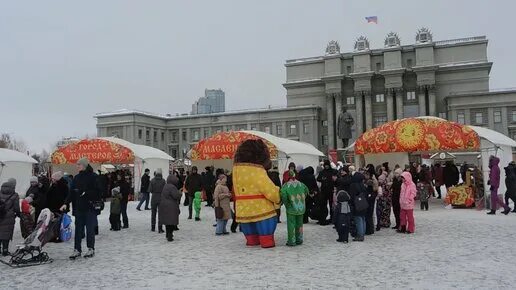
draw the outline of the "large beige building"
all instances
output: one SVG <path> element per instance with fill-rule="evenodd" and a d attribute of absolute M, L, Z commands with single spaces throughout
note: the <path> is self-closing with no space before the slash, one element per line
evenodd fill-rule
<path fill-rule="evenodd" d="M 488 60 L 487 53 L 488 40 L 484 36 L 438 41 L 434 41 L 429 29 L 419 29 L 413 44 L 402 45 L 396 33 L 389 33 L 379 48 L 373 48 L 365 36 L 359 37 L 356 41 L 352 52 L 341 52 L 337 41 L 330 41 L 323 56 L 286 60 L 286 81 L 283 85 L 286 90 L 287 107 L 200 115 L 159 115 L 126 110 L 96 115 L 98 136 L 116 136 L 138 144 L 150 145 L 165 151 L 177 158 L 183 158 L 190 147 L 199 140 L 219 131 L 248 129 L 264 131 L 278 136 L 310 143 L 324 152 L 343 146 L 337 135 L 336 121 L 343 106 L 354 118 L 353 139 L 366 130 L 380 125 L 388 121 L 400 118 L 427 115 L 436 116 L 467 124 L 485 126 L 516 138 L 516 90 L 489 91 L 489 76 L 493 63 Z"/>

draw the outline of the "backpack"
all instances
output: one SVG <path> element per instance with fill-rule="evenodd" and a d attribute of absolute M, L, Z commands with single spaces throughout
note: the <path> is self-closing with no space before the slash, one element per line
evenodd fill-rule
<path fill-rule="evenodd" d="M 361 192 L 355 196 L 354 199 L 354 208 L 356 212 L 361 212 L 367 209 L 369 205 L 367 199 L 367 197 L 365 192 Z"/>
<path fill-rule="evenodd" d="M 14 196 L 14 193 L 13 193 L 4 201 L 0 199 L 0 220 L 4 218 L 7 213 L 7 212 L 10 208 L 8 210 L 7 205 L 7 201 L 11 199 L 12 196 Z M 12 209 L 12 206 L 11 207 Z"/>
<path fill-rule="evenodd" d="M 61 240 L 61 241 L 66 242 L 70 240 L 72 236 L 72 226 L 71 228 L 72 220 L 71 218 L 67 213 L 63 214 L 60 227 L 60 232 L 59 236 Z"/>

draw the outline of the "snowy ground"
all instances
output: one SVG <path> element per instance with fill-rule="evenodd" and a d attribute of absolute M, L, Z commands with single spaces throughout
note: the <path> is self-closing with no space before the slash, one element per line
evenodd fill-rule
<path fill-rule="evenodd" d="M 410 236 L 397 234 L 392 230 L 385 229 L 366 239 L 365 243 L 351 243 L 346 245 L 335 242 L 336 235 L 331 226 L 322 227 L 312 223 L 305 226 L 305 245 L 293 248 L 286 248 L 286 223 L 281 223 L 276 233 L 278 247 L 272 249 L 246 248 L 242 234 L 233 234 L 221 237 L 215 236 L 212 224 L 213 209 L 203 208 L 201 222 L 186 220 L 187 208 L 182 208 L 180 231 L 175 233 L 175 242 L 166 242 L 164 235 L 150 232 L 150 211 L 136 212 L 134 202 L 129 205 L 130 229 L 119 232 L 109 232 L 108 209 L 99 218 L 101 232 L 97 239 L 95 259 L 71 261 L 67 258 L 72 251 L 73 243 L 57 244 L 47 244 L 46 249 L 55 262 L 51 264 L 21 269 L 12 269 L 0 264 L 0 289 L 25 289 L 37 287 L 52 288 L 89 288 L 132 289 L 136 288 L 181 289 L 268 289 L 405 288 L 429 289 L 466 288 L 509 288 L 516 283 L 516 253 L 514 249 L 516 230 L 516 214 L 488 216 L 482 211 L 458 209 L 452 210 L 445 209 L 434 201 L 429 212 L 416 211 L 416 234 Z M 14 244 L 21 242 L 21 237 L 17 226 Z"/>

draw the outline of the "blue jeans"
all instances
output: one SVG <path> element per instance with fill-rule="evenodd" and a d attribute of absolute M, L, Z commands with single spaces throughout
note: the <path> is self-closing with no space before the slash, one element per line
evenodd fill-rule
<path fill-rule="evenodd" d="M 225 220 L 217 219 L 216 232 L 216 234 L 220 234 L 227 233 L 226 226 L 228 222 L 228 220 Z"/>
<path fill-rule="evenodd" d="M 354 220 L 357 232 L 357 236 L 360 237 L 364 237 L 366 229 L 365 217 L 363 216 L 354 216 Z"/>
<path fill-rule="evenodd" d="M 81 247 L 82 240 L 84 236 L 84 230 L 86 227 L 86 237 L 87 247 L 93 249 L 95 248 L 95 227 L 97 223 L 97 215 L 95 211 L 91 210 L 90 211 L 78 213 L 75 216 L 75 237 L 74 242 L 75 240 L 74 247 L 76 251 L 82 252 Z"/>
<path fill-rule="evenodd" d="M 143 203 L 145 202 L 145 209 L 148 209 L 149 207 L 149 205 L 150 193 L 141 192 L 142 196 L 140 199 L 139 203 L 137 207 L 137 209 L 140 209 Z"/>

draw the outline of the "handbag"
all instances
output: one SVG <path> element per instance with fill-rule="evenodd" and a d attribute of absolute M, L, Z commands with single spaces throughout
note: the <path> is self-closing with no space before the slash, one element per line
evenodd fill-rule
<path fill-rule="evenodd" d="M 104 202 L 101 200 L 97 201 L 92 201 L 91 204 L 94 210 L 99 212 L 103 210 L 105 205 L 104 206 Z"/>
<path fill-rule="evenodd" d="M 224 216 L 224 211 L 222 207 L 218 206 L 216 207 L 215 208 L 215 215 L 216 219 L 222 219 Z"/>

